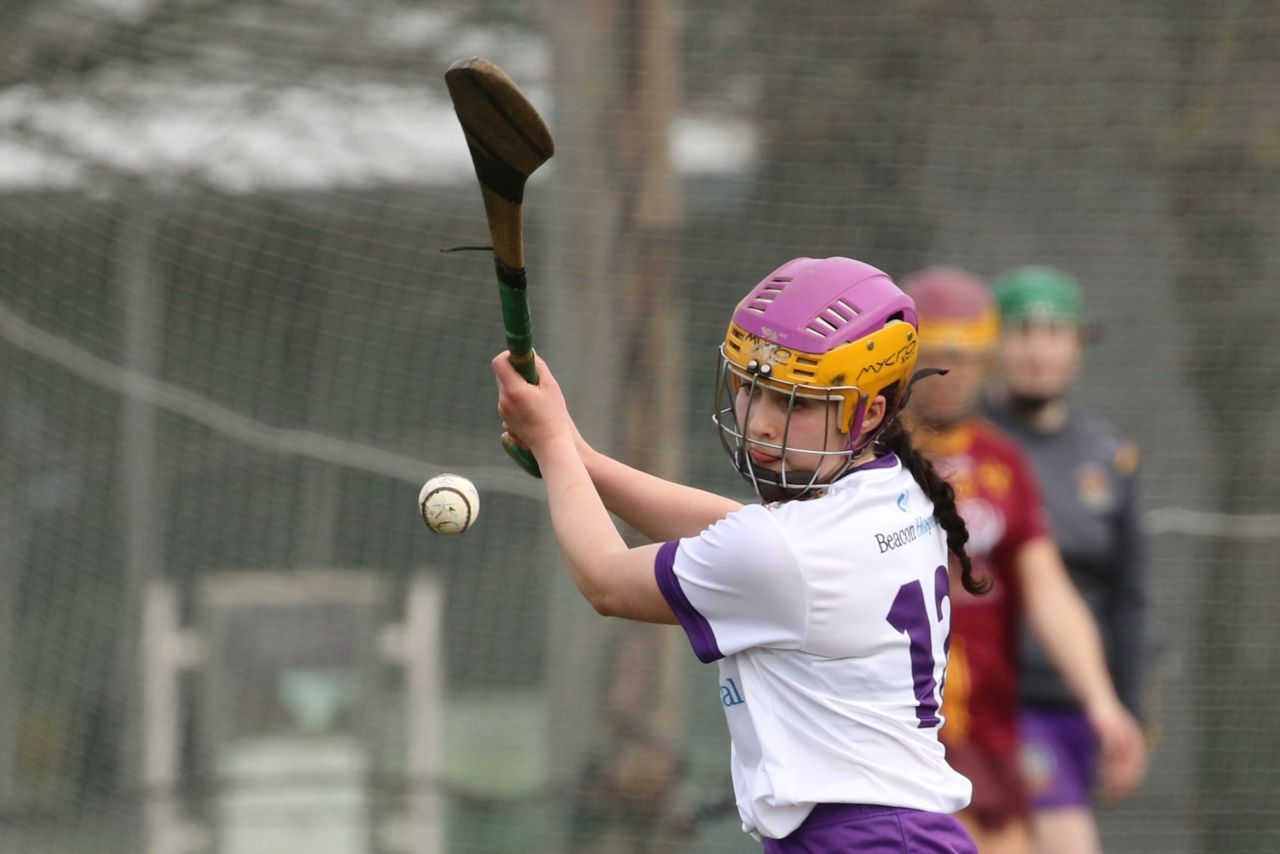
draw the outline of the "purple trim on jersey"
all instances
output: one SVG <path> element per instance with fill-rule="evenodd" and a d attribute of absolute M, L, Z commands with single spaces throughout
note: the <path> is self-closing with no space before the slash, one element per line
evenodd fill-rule
<path fill-rule="evenodd" d="M 1023 707 L 1019 715 L 1020 745 L 1020 764 L 1026 777 L 1032 809 L 1090 806 L 1098 751 L 1096 738 L 1083 712 L 1072 709 L 1042 709 Z"/>
<path fill-rule="evenodd" d="M 891 468 L 899 462 L 896 454 L 891 452 L 883 456 L 877 457 L 866 463 L 852 467 L 838 477 L 836 482 L 854 473 L 878 469 L 884 469 Z"/>
<path fill-rule="evenodd" d="M 764 839 L 764 851 L 768 854 L 807 854 L 811 852 L 840 852 L 865 851 L 880 854 L 977 854 L 977 847 L 960 822 L 952 815 L 903 808 L 853 804 L 817 804 L 801 825 L 784 839 Z"/>
<path fill-rule="evenodd" d="M 678 539 L 662 544 L 655 560 L 655 576 L 661 592 L 684 629 L 699 660 L 704 663 L 710 663 L 724 657 L 720 650 L 709 621 L 694 607 L 685 594 L 674 571 L 674 559 L 679 546 Z"/>
<path fill-rule="evenodd" d="M 854 467 L 849 470 L 850 473 L 878 469 L 890 468 L 898 463 L 898 459 L 895 453 L 892 452 L 876 458 L 866 463 Z"/>

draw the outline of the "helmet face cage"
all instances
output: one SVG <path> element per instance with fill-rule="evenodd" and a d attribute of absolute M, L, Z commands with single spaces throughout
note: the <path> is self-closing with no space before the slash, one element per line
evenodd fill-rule
<path fill-rule="evenodd" d="M 854 400 L 858 409 L 863 407 L 864 397 L 858 388 L 846 386 L 834 387 L 801 384 L 768 378 L 768 368 L 746 369 L 727 358 L 722 346 L 719 351 L 715 405 L 713 416 L 722 445 L 738 470 L 763 500 L 776 501 L 806 497 L 820 487 L 837 479 L 848 470 L 857 454 L 852 434 L 841 450 L 826 450 L 832 435 L 831 419 L 825 419 L 821 449 L 793 448 L 789 445 L 791 419 L 797 400 L 804 399 L 826 404 L 834 402 L 839 407 L 836 424 L 845 423 L 845 410 Z M 787 396 L 786 413 L 780 440 L 776 443 L 747 439 L 757 385 Z M 779 457 L 780 472 L 757 466 L 749 453 L 749 446 L 759 448 Z M 788 453 L 800 453 L 815 461 L 811 469 L 787 464 Z M 819 473 L 828 458 L 840 458 L 843 462 L 832 472 L 824 476 Z M 747 392 L 747 402 L 740 415 L 737 406 L 738 393 L 745 388 Z"/>

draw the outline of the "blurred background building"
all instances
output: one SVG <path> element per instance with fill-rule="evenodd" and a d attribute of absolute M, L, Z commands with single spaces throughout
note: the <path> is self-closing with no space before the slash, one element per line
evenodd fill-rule
<path fill-rule="evenodd" d="M 564 578 L 537 484 L 509 465 L 500 449 L 488 361 L 502 341 L 491 270 L 482 254 L 439 254 L 440 247 L 485 242 L 483 211 L 441 75 L 451 60 L 479 53 L 505 67 L 548 118 L 559 152 L 529 184 L 526 218 L 536 342 L 560 374 L 589 439 L 638 466 L 742 497 L 709 424 L 715 346 L 734 301 L 771 268 L 795 255 L 852 255 L 897 274 L 938 262 L 990 273 L 1034 261 L 1074 272 L 1104 335 L 1087 356 L 1084 402 L 1140 442 L 1154 552 L 1153 771 L 1139 795 L 1101 814 L 1107 851 L 1183 854 L 1280 851 L 1279 621 L 1280 445 L 1272 411 L 1280 400 L 1280 8 L 1275 3 L 1150 0 L 1031 5 L 1010 0 L 744 3 L 659 0 L 6 0 L 0 18 L 0 851 L 48 854 L 502 851 L 754 851 L 728 806 L 727 742 L 714 682 L 675 630 L 613 625 L 597 618 Z M 485 507 L 466 537 L 430 536 L 412 506 L 419 484 L 442 470 L 472 477 Z"/>

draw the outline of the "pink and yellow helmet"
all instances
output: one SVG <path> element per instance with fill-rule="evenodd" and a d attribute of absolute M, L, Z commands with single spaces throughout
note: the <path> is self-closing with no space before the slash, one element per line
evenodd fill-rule
<path fill-rule="evenodd" d="M 998 339 L 1000 322 L 996 301 L 984 278 L 961 268 L 950 266 L 934 266 L 903 276 L 902 288 L 914 301 L 917 309 L 920 339 L 927 350 L 954 350 L 979 353 L 994 349 Z"/>
<path fill-rule="evenodd" d="M 869 401 L 886 392 L 891 404 L 882 425 L 887 425 L 901 406 L 917 361 L 917 319 L 914 303 L 883 271 L 847 257 L 799 258 L 784 264 L 755 286 L 737 306 L 720 350 L 720 367 L 715 418 L 723 443 L 740 471 L 766 499 L 800 496 L 817 486 L 817 470 L 778 474 L 756 470 L 745 451 L 746 424 L 739 424 L 733 401 L 743 383 L 761 384 L 791 397 L 837 401 L 839 430 L 849 436 L 848 445 L 841 453 L 849 464 L 875 437 L 870 434 L 857 441 Z"/>

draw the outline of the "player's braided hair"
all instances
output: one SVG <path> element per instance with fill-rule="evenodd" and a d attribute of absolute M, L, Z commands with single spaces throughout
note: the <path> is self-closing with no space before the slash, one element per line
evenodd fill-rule
<path fill-rule="evenodd" d="M 986 593 L 992 585 L 991 578 L 976 578 L 965 546 L 969 538 L 967 527 L 956 506 L 954 488 L 939 475 L 929 459 L 914 447 L 910 434 L 899 418 L 895 418 L 877 438 L 881 447 L 896 454 L 933 504 L 935 517 L 946 532 L 948 548 L 956 557 L 961 567 L 961 582 L 965 590 L 976 595 Z"/>

